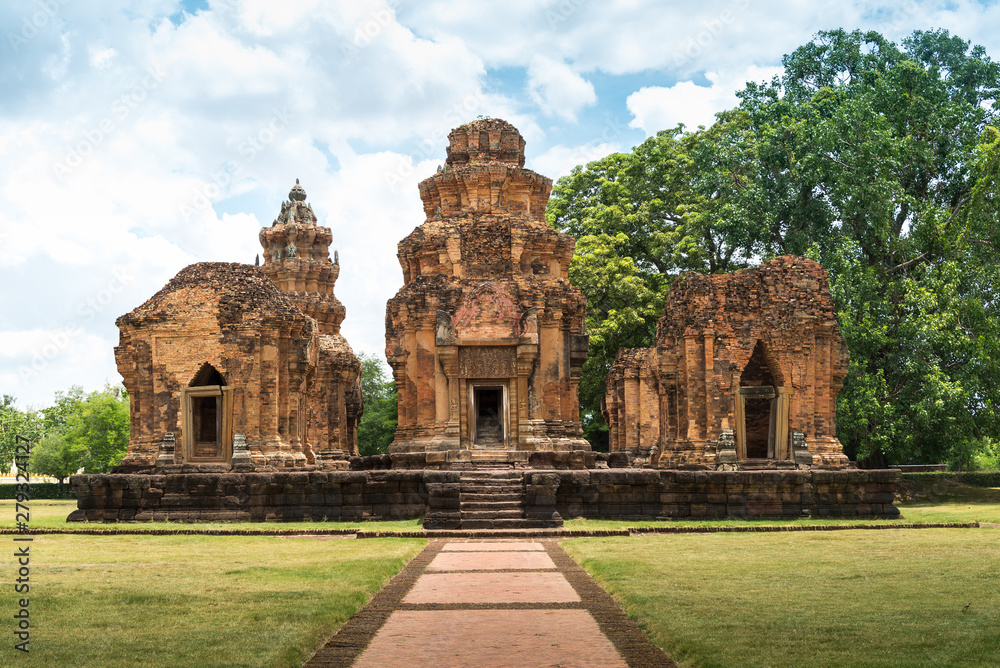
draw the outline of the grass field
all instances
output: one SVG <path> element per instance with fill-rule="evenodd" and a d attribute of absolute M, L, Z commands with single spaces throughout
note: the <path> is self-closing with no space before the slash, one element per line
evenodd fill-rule
<path fill-rule="evenodd" d="M 308 529 L 319 530 L 360 528 L 385 531 L 417 531 L 422 529 L 421 519 L 377 522 L 279 522 L 272 523 L 246 522 L 187 523 L 175 522 L 87 523 L 67 523 L 66 518 L 76 507 L 76 501 L 52 500 L 32 500 L 30 504 L 30 526 L 37 529 L 50 528 L 66 529 L 83 528 L 127 528 L 131 530 L 145 530 L 171 528 L 201 530 L 224 529 L 232 530 L 241 529 L 253 530 L 272 529 L 289 530 Z M 0 500 L 0 528 L 15 528 L 15 500 Z"/>
<path fill-rule="evenodd" d="M 172 536 L 80 536 L 36 535 L 31 545 L 29 608 L 31 625 L 30 655 L 13 651 L 13 617 L 17 604 L 13 588 L 13 543 L 9 535 L 0 556 L 0 610 L 6 620 L 0 665 L 35 666 L 192 666 L 297 666 L 427 543 L 420 539 L 330 540 L 266 537 Z"/>
<path fill-rule="evenodd" d="M 993 666 L 1000 649 L 1000 528 L 759 534 L 704 534 L 568 540 L 563 545 L 677 661 L 690 666 Z M 296 666 L 427 542 L 398 539 L 365 540 L 224 536 L 90 536 L 38 535 L 31 544 L 31 655 L 15 655 L 10 646 L 0 646 L 0 665 L 51 666 Z M 959 486 L 927 499 L 899 504 L 906 522 L 978 522 L 1000 524 L 1000 490 Z M 201 528 L 418 530 L 419 519 L 401 522 L 313 523 L 122 524 L 130 529 Z M 843 520 L 624 522 L 568 519 L 565 527 L 598 529 L 657 524 L 672 526 L 839 523 Z M 31 501 L 31 526 L 39 528 L 112 527 L 117 525 L 64 523 L 75 502 Z M 11 549 L 0 551 L 0 614 L 11 616 L 16 609 Z M 14 527 L 14 501 L 0 501 L 0 527 Z"/>
<path fill-rule="evenodd" d="M 679 663 L 686 666 L 880 666 L 906 668 L 918 666 L 997 666 L 1000 646 L 1000 528 L 750 534 L 697 534 L 624 538 L 576 538 L 561 545 L 619 600 L 625 610 Z"/>

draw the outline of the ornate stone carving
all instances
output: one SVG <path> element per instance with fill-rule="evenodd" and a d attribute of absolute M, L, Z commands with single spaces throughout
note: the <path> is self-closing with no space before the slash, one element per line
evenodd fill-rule
<path fill-rule="evenodd" d="M 250 454 L 245 435 L 241 433 L 235 433 L 233 443 L 233 452 L 231 462 L 233 468 L 242 467 L 248 467 L 252 466 Z"/>
<path fill-rule="evenodd" d="M 734 433 L 732 429 L 723 429 L 720 433 L 717 444 L 717 448 L 718 462 L 725 471 L 727 467 L 734 467 L 737 462 L 736 443 Z"/>
<path fill-rule="evenodd" d="M 476 288 L 463 302 L 456 312 L 453 320 L 457 336 L 463 338 L 499 338 L 516 337 L 520 335 L 520 310 L 509 294 L 497 285 L 487 282 Z"/>
<path fill-rule="evenodd" d="M 452 345 L 455 341 L 455 332 L 451 316 L 444 311 L 438 310 L 436 314 L 435 344 L 439 346 Z"/>
<path fill-rule="evenodd" d="M 297 177 L 295 184 L 291 189 L 289 193 L 289 200 L 296 202 L 303 202 L 306 200 L 307 196 L 306 192 L 299 182 Z"/>
<path fill-rule="evenodd" d="M 419 184 L 425 217 L 423 223 L 397 245 L 404 285 L 386 306 L 386 350 L 398 391 L 399 421 L 390 453 L 460 450 L 475 447 L 478 411 L 505 412 L 505 443 L 514 450 L 589 450 L 580 428 L 577 392 L 580 365 L 586 356 L 585 299 L 567 280 L 575 240 L 553 229 L 545 220 L 545 208 L 552 185 L 551 180 L 524 168 L 524 141 L 515 127 L 499 119 L 480 119 L 450 132 L 447 165 Z M 518 373 L 515 362 L 518 349 L 530 347 L 522 355 L 537 358 L 536 371 L 529 376 Z M 462 379 L 496 379 L 503 390 L 473 388 Z"/>
<path fill-rule="evenodd" d="M 475 347 L 463 347 L 459 349 L 459 364 L 458 375 L 463 378 L 481 378 L 485 379 L 500 378 L 510 378 L 516 375 L 516 348 L 512 346 L 501 347 L 487 346 Z"/>

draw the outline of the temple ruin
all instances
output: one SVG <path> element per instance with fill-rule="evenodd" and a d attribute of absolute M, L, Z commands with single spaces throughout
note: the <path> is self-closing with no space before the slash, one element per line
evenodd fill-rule
<path fill-rule="evenodd" d="M 389 453 L 442 453 L 425 461 L 527 461 L 529 451 L 590 451 L 590 444 L 582 438 L 577 387 L 589 340 L 585 327 L 585 298 L 567 279 L 575 240 L 553 229 L 544 218 L 552 180 L 524 168 L 524 140 L 514 126 L 496 118 L 464 124 L 450 133 L 445 165 L 418 186 L 426 220 L 397 246 L 405 284 L 388 303 L 386 318 L 386 354 L 392 368 L 399 399 L 399 424 Z"/>
<path fill-rule="evenodd" d="M 674 280 L 653 348 L 622 350 L 610 373 L 605 406 L 613 452 L 594 452 L 582 437 L 576 388 L 588 348 L 584 297 L 567 279 L 575 240 L 549 227 L 543 216 L 552 182 L 524 167 L 524 141 L 514 127 L 496 118 L 464 124 L 450 133 L 446 164 L 419 185 L 426 220 L 397 245 L 404 285 L 386 306 L 386 351 L 398 393 L 398 428 L 387 455 L 357 456 L 357 427 L 362 407 L 359 363 L 339 333 L 345 310 L 333 294 L 340 264 L 329 256 L 332 232 L 318 225 L 301 186 L 294 187 L 273 224 L 260 231 L 264 265 L 201 263 L 185 268 L 150 300 L 117 320 L 121 338 L 114 352 L 131 401 L 131 438 L 126 462 L 113 473 L 71 477 L 79 502 L 69 521 L 349 521 L 423 518 L 424 529 L 558 528 L 566 517 L 631 519 L 899 516 L 892 497 L 900 472 L 851 469 L 835 435 L 835 401 L 848 366 L 823 268 L 808 260 L 786 256 L 746 271 L 724 276 L 683 275 Z"/>
<path fill-rule="evenodd" d="M 783 256 L 752 269 L 724 275 L 683 274 L 671 286 L 663 316 L 658 321 L 655 347 L 621 350 L 608 376 L 604 412 L 609 427 L 611 451 L 626 451 L 639 460 L 649 459 L 660 468 L 738 470 L 760 468 L 847 468 L 848 461 L 836 436 L 836 398 L 848 370 L 848 351 L 840 333 L 825 271 L 818 263 L 801 257 Z"/>
<path fill-rule="evenodd" d="M 333 294 L 340 263 L 330 260 L 331 229 L 319 226 L 303 189 L 297 182 L 273 224 L 259 232 L 264 252 L 264 267 L 230 263 L 201 262 L 185 268 L 151 299 L 116 321 L 121 337 L 114 354 L 130 398 L 131 433 L 125 467 L 238 466 L 245 470 L 283 469 L 304 467 L 345 468 L 348 457 L 357 453 L 357 424 L 361 413 L 360 364 L 339 331 L 346 310 Z"/>

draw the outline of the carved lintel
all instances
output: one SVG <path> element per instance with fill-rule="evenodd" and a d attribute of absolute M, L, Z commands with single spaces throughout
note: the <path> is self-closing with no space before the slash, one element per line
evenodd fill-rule
<path fill-rule="evenodd" d="M 459 348 L 459 376 L 463 378 L 511 378 L 516 376 L 516 346 L 471 346 Z"/>
<path fill-rule="evenodd" d="M 773 399 L 776 395 L 775 388 L 772 386 L 745 386 L 738 388 L 738 393 L 748 399 Z"/>

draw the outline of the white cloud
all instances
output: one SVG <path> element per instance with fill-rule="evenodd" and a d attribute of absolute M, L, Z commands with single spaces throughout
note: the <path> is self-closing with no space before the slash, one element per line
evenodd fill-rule
<path fill-rule="evenodd" d="M 736 106 L 738 102 L 736 92 L 743 89 L 748 81 L 768 81 L 775 75 L 781 73 L 781 68 L 751 67 L 740 73 L 721 75 L 714 72 L 705 73 L 706 78 L 711 82 L 710 86 L 700 86 L 690 81 L 682 81 L 670 87 L 644 87 L 627 97 L 627 108 L 634 115 L 629 127 L 642 129 L 648 137 L 661 130 L 672 128 L 681 123 L 692 129 L 700 125 L 707 127 L 714 123 L 716 113 Z"/>
<path fill-rule="evenodd" d="M 89 49 L 90 55 L 90 64 L 97 69 L 104 69 L 108 67 L 111 61 L 118 53 L 112 48 L 104 48 L 92 47 Z"/>
<path fill-rule="evenodd" d="M 621 144 L 613 142 L 602 142 L 600 143 L 587 143 L 575 146 L 567 146 L 557 145 L 552 147 L 544 153 L 527 160 L 525 165 L 533 170 L 556 181 L 560 177 L 568 175 L 574 166 L 586 164 L 604 157 L 612 153 L 621 152 L 624 148 Z"/>
<path fill-rule="evenodd" d="M 342 269 L 336 292 L 348 309 L 343 331 L 355 349 L 381 353 L 385 302 L 403 282 L 395 255 L 396 243 L 424 219 L 416 184 L 444 160 L 447 132 L 479 115 L 505 118 L 520 129 L 527 142 L 528 167 L 553 178 L 629 144 L 675 123 L 712 123 L 714 112 L 735 105 L 734 93 L 748 80 L 768 79 L 784 54 L 809 40 L 816 31 L 839 26 L 873 28 L 896 40 L 917 28 L 944 27 L 1000 56 L 1000 41 L 992 27 L 1000 21 L 1000 6 L 967 0 L 814 2 L 776 0 L 765 7 L 742 0 L 706 0 L 695 6 L 636 0 L 507 0 L 502 11 L 483 3 L 431 0 L 408 3 L 362 0 L 275 3 L 268 0 L 209 0 L 207 9 L 183 17 L 179 0 L 60 2 L 55 15 L 21 41 L 0 43 L 0 285 L 5 335 L 18 337 L 0 360 L 0 390 L 36 404 L 51 401 L 52 392 L 78 382 L 90 390 L 117 378 L 111 350 L 117 337 L 114 319 L 146 300 L 185 265 L 201 260 L 254 261 L 259 226 L 271 222 L 295 177 L 300 177 L 321 220 L 333 229 Z M 40 339 L 73 323 L 84 332 L 28 385 L 18 380 L 17 370 L 32 353 L 17 341 Z M 40 9 L 35 0 L 0 3 L 0 24 L 18 34 Z M 97 311 L 87 304 L 107 290 L 116 270 L 134 278 Z M 74 166 L 59 177 L 52 168 L 73 158 Z"/>
<path fill-rule="evenodd" d="M 564 63 L 539 56 L 533 59 L 528 68 L 528 93 L 532 99 L 546 115 L 559 117 L 569 121 L 576 121 L 576 114 L 580 108 L 596 104 L 597 98 L 593 85 Z"/>

